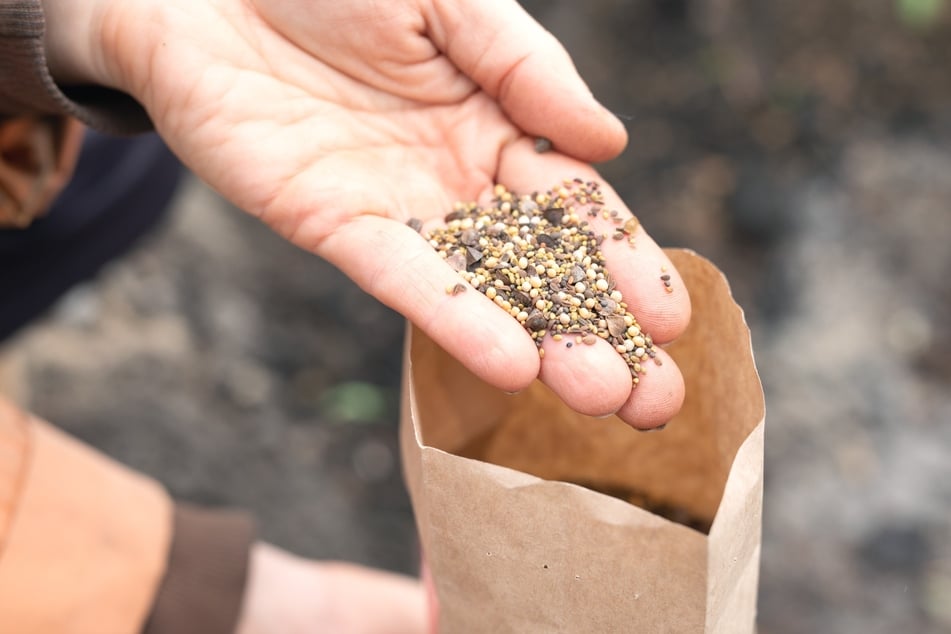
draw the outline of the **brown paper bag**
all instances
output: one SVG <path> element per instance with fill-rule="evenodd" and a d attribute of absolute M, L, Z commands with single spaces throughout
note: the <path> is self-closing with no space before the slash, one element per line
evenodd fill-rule
<path fill-rule="evenodd" d="M 725 278 L 712 264 L 691 252 L 669 251 L 691 294 L 694 312 L 689 330 L 667 349 L 685 374 L 686 398 L 683 410 L 664 432 L 640 433 L 614 418 L 594 419 L 572 412 L 540 383 L 517 395 L 508 396 L 478 380 L 418 330 L 409 332 L 404 366 L 401 443 L 405 471 L 423 547 L 439 597 L 439 634 L 514 633 L 705 633 L 740 634 L 754 631 L 761 534 L 764 400 L 742 311 L 733 301 Z"/>

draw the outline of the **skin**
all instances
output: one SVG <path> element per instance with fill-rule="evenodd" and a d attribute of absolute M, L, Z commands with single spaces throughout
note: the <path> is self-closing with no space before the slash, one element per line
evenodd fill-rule
<path fill-rule="evenodd" d="M 456 200 L 486 200 L 497 181 L 517 192 L 546 189 L 566 177 L 601 180 L 590 164 L 619 155 L 627 141 L 623 126 L 592 97 L 561 45 L 511 0 L 352 0 L 90 0 L 86 2 L 46 0 L 48 64 L 59 83 L 95 83 L 127 92 L 143 104 L 166 143 L 195 173 L 230 200 L 299 247 L 329 260 L 374 297 L 406 316 L 483 380 L 506 391 L 518 391 L 539 377 L 573 409 L 593 416 L 616 414 L 633 427 L 648 428 L 667 422 L 680 408 L 685 387 L 677 365 L 666 355 L 632 392 L 629 369 L 606 342 L 569 349 L 548 340 L 543 361 L 526 331 L 480 293 L 445 294 L 460 278 L 405 221 L 411 217 L 437 223 Z M 689 297 L 675 269 L 643 229 L 637 231 L 637 249 L 605 241 L 607 264 L 642 327 L 661 345 L 683 333 L 690 316 Z M 255 555 L 251 588 L 267 588 L 254 578 L 302 578 L 282 556 L 266 549 Z M 554 151 L 539 155 L 532 148 L 536 135 L 552 140 Z M 606 184 L 607 202 L 627 216 L 630 212 Z M 675 291 L 667 294 L 657 277 L 665 265 Z M 369 579 L 365 596 L 387 587 Z"/>

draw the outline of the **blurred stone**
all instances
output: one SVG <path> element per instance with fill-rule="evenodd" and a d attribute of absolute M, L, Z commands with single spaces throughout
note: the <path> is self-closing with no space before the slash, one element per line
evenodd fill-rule
<path fill-rule="evenodd" d="M 926 531 L 919 526 L 907 525 L 887 525 L 879 528 L 865 539 L 858 547 L 858 554 L 862 563 L 879 572 L 908 575 L 913 578 L 918 576 L 932 557 L 932 551 Z"/>

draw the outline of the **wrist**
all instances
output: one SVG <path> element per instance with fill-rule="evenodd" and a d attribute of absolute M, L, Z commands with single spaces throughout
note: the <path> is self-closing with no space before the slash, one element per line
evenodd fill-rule
<path fill-rule="evenodd" d="M 102 25 L 105 8 L 101 0 L 41 0 L 46 26 L 44 40 L 48 67 L 54 80 L 61 85 L 75 85 L 94 84 L 115 87 L 108 77 L 102 55 Z"/>

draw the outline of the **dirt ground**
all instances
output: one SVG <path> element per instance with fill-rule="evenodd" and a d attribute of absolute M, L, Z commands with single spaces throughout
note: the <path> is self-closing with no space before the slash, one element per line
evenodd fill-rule
<path fill-rule="evenodd" d="M 597 95 L 627 122 L 632 142 L 622 157 L 600 168 L 662 245 L 693 247 L 725 270 L 751 324 L 757 358 L 767 392 L 767 480 L 759 628 L 761 633 L 951 633 L 951 329 L 951 6 L 942 0 L 655 0 L 570 2 L 533 0 L 524 4 L 564 42 Z M 346 559 L 413 572 L 417 556 L 411 510 L 399 476 L 396 429 L 402 322 L 324 263 L 293 249 L 192 180 L 181 190 L 172 219 L 135 252 L 65 298 L 53 313 L 4 348 L 31 408 L 116 457 L 163 480 L 176 496 L 203 503 L 245 506 L 259 515 L 263 537 L 309 556 Z"/>

